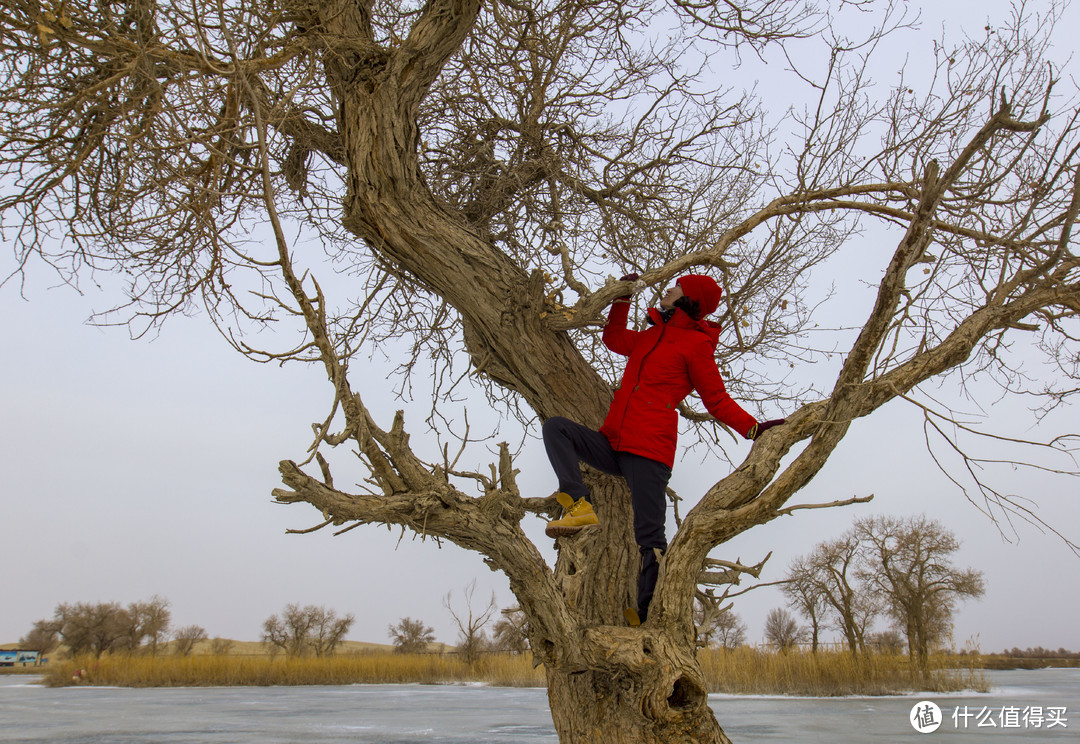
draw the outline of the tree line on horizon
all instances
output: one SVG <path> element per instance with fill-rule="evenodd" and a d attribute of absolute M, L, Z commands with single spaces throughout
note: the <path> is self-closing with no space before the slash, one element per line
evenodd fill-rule
<path fill-rule="evenodd" d="M 36 620 L 29 633 L 20 639 L 20 646 L 44 656 L 64 645 L 71 655 L 92 654 L 99 659 L 103 654 L 117 652 L 158 654 L 171 639 L 173 652 L 182 655 L 189 655 L 197 642 L 209 639 L 205 629 L 197 624 L 171 629 L 171 613 L 168 600 L 157 595 L 148 600 L 132 602 L 126 607 L 116 602 L 76 602 L 58 604 L 52 618 Z M 222 638 L 214 642 L 227 643 Z"/>
<path fill-rule="evenodd" d="M 203 626 L 193 625 L 173 628 L 169 601 L 155 594 L 150 600 L 132 602 L 126 606 L 116 602 L 67 602 L 57 605 L 52 618 L 36 620 L 30 631 L 18 641 L 21 648 L 36 651 L 43 657 L 64 645 L 71 656 L 90 654 L 98 658 L 107 653 L 137 653 L 156 655 L 166 650 L 181 656 L 190 655 L 199 642 L 210 641 L 210 653 L 223 654 L 230 652 L 234 642 L 223 638 L 210 638 Z M 273 614 L 262 623 L 261 642 L 274 654 L 281 653 L 291 657 L 305 656 L 326 657 L 334 654 L 355 622 L 353 614 L 339 616 L 335 610 L 321 606 L 290 603 L 279 613 Z M 457 651 L 473 662 L 481 653 L 492 651 L 520 653 L 527 649 L 523 615 L 518 607 L 502 610 L 504 618 L 495 623 L 490 637 L 485 628 L 498 610 L 493 593 L 490 605 L 478 611 L 472 605 L 476 584 L 475 580 L 465 590 L 467 606 L 461 609 L 452 606 L 448 592 L 444 604 L 462 633 Z M 389 628 L 396 652 L 423 653 L 435 642 L 434 629 L 417 620 L 404 618 Z"/>
<path fill-rule="evenodd" d="M 35 621 L 29 633 L 21 638 L 18 644 L 24 649 L 38 651 L 43 657 L 64 645 L 71 656 L 91 654 L 98 658 L 108 653 L 136 653 L 156 655 L 167 649 L 179 656 L 190 655 L 198 643 L 209 640 L 211 654 L 227 654 L 235 643 L 231 639 L 210 638 L 205 628 L 195 624 L 173 628 L 169 601 L 155 594 L 150 600 L 133 602 L 126 606 L 116 602 L 78 602 L 58 604 L 52 618 Z M 319 656 L 330 655 L 354 622 L 352 614 L 339 619 L 335 611 L 321 607 L 290 604 L 279 614 L 271 615 L 263 624 L 262 642 L 274 652 L 283 651 L 291 655 L 313 654 Z"/>
<path fill-rule="evenodd" d="M 898 653 L 905 649 L 914 661 L 924 666 L 931 650 L 950 639 L 954 611 L 959 601 L 981 597 L 986 591 L 982 571 L 954 566 L 953 557 L 961 545 L 953 533 L 938 521 L 922 516 L 905 518 L 878 516 L 856 520 L 851 528 L 837 538 L 821 542 L 808 553 L 791 561 L 784 579 L 751 587 L 779 586 L 787 600 L 787 608 L 773 608 L 765 618 L 763 641 L 782 652 L 804 643 L 817 653 L 824 630 L 835 630 L 853 655 L 879 650 Z M 170 650 L 179 655 L 189 655 L 199 641 L 211 640 L 212 653 L 227 653 L 233 642 L 220 638 L 210 639 L 204 627 L 193 625 L 172 629 L 169 601 L 158 596 L 124 606 L 114 602 L 58 604 L 52 620 L 38 620 L 19 645 L 45 655 L 62 644 L 74 655 L 85 653 L 140 652 L 156 655 L 171 638 Z M 487 652 L 522 653 L 529 650 L 527 618 L 517 605 L 499 610 L 494 593 L 486 605 L 476 604 L 476 580 L 465 586 L 463 603 L 455 605 L 451 591 L 442 600 L 459 632 L 457 650 L 470 664 Z M 292 604 L 263 621 L 261 640 L 274 654 L 332 656 L 356 620 L 352 614 L 342 616 L 322 606 Z M 732 648 L 747 644 L 747 626 L 730 605 L 721 609 L 716 600 L 698 602 L 694 617 L 700 647 Z M 421 620 L 405 616 L 387 629 L 396 653 L 426 653 L 436 641 L 434 629 Z M 1006 656 L 1069 656 L 1072 652 L 1013 648 Z M 874 623 L 881 618 L 890 623 L 886 629 L 873 633 Z M 788 609 L 793 610 L 807 625 L 801 625 Z"/>

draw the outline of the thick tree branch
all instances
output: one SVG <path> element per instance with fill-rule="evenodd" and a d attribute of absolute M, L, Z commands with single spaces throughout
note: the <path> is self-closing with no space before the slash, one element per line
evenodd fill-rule
<path fill-rule="evenodd" d="M 829 400 L 807 406 L 789 418 L 789 424 L 766 433 L 738 469 L 712 489 L 687 516 L 666 557 L 657 590 L 661 610 L 685 616 L 695 588 L 685 575 L 696 575 L 709 550 L 731 536 L 779 516 L 784 503 L 818 473 L 853 421 L 880 407 L 891 398 L 911 390 L 915 385 L 964 362 L 991 329 L 1008 327 L 1039 308 L 1056 302 L 1048 293 L 1056 293 L 1063 301 L 1076 295 L 1077 287 L 1059 286 L 1051 290 L 1030 290 L 1024 297 L 1006 305 L 1004 292 L 991 299 L 985 307 L 971 314 L 945 341 L 875 380 L 864 381 L 872 359 L 890 327 L 896 307 L 906 287 L 905 275 L 926 251 L 935 208 L 949 187 L 956 182 L 977 152 L 1000 130 L 1025 131 L 1035 128 L 1046 120 L 1028 124 L 1013 121 L 1005 104 L 975 136 L 939 178 L 936 162 L 928 168 L 917 210 L 880 283 L 874 308 L 846 357 Z M 811 441 L 774 481 L 782 456 L 806 436 Z"/>

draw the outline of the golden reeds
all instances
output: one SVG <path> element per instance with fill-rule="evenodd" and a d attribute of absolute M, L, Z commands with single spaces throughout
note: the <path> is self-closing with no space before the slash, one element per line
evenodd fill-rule
<path fill-rule="evenodd" d="M 543 667 L 534 667 L 531 655 L 486 654 L 471 666 L 455 654 L 404 654 L 379 652 L 341 655 L 324 658 L 247 655 L 139 656 L 116 655 L 53 662 L 44 669 L 46 685 L 59 686 L 78 683 L 140 687 L 165 686 L 245 686 L 377 684 L 430 684 L 476 682 L 505 687 L 543 687 L 546 683 Z M 968 689 L 983 691 L 989 688 L 974 656 L 934 656 L 926 672 L 913 669 L 906 655 L 870 653 L 854 657 L 846 651 L 834 650 L 777 652 L 766 648 L 742 647 L 734 650 L 704 649 L 698 655 L 711 692 L 754 694 L 785 694 L 819 696 L 887 694 L 915 690 L 942 692 Z"/>
<path fill-rule="evenodd" d="M 456 655 L 440 654 L 419 655 L 388 653 L 364 653 L 318 658 L 257 655 L 130 656 L 111 655 L 96 659 L 84 657 L 50 664 L 45 670 L 46 685 L 59 686 L 81 682 L 90 684 L 141 687 L 164 686 L 237 686 L 377 684 L 480 682 L 500 686 L 543 686 L 545 682 L 543 668 L 533 668 L 531 655 L 486 654 L 471 666 Z"/>
<path fill-rule="evenodd" d="M 916 690 L 938 692 L 966 690 L 985 691 L 990 687 L 977 663 L 977 656 L 932 656 L 925 671 L 913 666 L 907 654 L 869 652 L 856 656 L 842 649 L 820 649 L 815 653 L 802 649 L 794 649 L 781 653 L 773 649 L 756 647 L 741 647 L 734 649 L 707 649 L 699 652 L 699 660 L 711 691 L 736 694 L 780 694 L 813 696 L 880 695 Z"/>

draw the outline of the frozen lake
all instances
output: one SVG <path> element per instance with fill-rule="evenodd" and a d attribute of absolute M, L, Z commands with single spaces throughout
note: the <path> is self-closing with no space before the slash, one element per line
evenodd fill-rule
<path fill-rule="evenodd" d="M 26 744 L 329 744 L 339 742 L 393 744 L 505 744 L 556 741 L 544 690 L 459 686 L 384 685 L 300 687 L 190 688 L 139 689 L 88 687 L 47 689 L 25 676 L 0 676 L 0 741 Z M 805 698 L 712 695 L 709 702 L 735 744 L 754 742 L 844 743 L 887 742 L 921 737 L 908 719 L 916 705 L 928 700 L 940 708 L 939 729 L 928 737 L 945 737 L 948 742 L 1080 742 L 1080 668 L 1031 671 L 987 672 L 996 689 L 987 694 L 921 695 L 886 697 Z"/>

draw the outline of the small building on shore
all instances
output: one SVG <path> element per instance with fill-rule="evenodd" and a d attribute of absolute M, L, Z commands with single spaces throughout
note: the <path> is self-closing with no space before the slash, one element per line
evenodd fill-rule
<path fill-rule="evenodd" d="M 16 667 L 35 666 L 45 662 L 47 659 L 41 658 L 37 650 L 12 649 L 0 650 L 0 667 Z"/>

